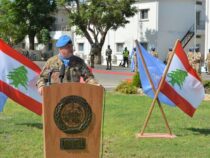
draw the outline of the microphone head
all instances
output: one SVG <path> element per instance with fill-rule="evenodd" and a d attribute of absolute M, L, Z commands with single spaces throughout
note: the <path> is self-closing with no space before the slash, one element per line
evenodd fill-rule
<path fill-rule="evenodd" d="M 66 65 L 62 64 L 60 70 L 59 78 L 63 78 L 65 74 L 65 66 Z"/>

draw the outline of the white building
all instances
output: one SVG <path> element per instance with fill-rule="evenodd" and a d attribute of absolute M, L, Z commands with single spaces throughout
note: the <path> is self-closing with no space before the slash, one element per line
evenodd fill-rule
<path fill-rule="evenodd" d="M 206 9 L 205 16 L 205 29 L 206 27 L 205 32 L 205 56 L 210 48 L 210 1 L 208 0 L 206 0 L 206 6 L 205 11 Z"/>
<path fill-rule="evenodd" d="M 138 13 L 133 17 L 129 19 L 130 23 L 125 26 L 124 28 L 120 28 L 116 31 L 110 30 L 107 34 L 106 39 L 104 45 L 102 49 L 102 64 L 106 64 L 105 57 L 105 51 L 108 45 L 110 45 L 113 52 L 113 65 L 119 65 L 122 59 L 122 52 L 125 46 L 131 51 L 134 46 L 135 48 L 135 42 L 136 38 L 149 52 L 152 47 L 156 48 L 157 52 L 159 53 L 160 59 L 165 60 L 169 48 L 173 48 L 174 44 L 177 39 L 183 40 L 185 36 L 186 41 L 182 42 L 187 44 L 185 48 L 186 52 L 191 48 L 199 47 L 204 59 L 210 47 L 210 4 L 209 0 L 141 0 L 134 5 L 138 8 Z M 74 45 L 75 54 L 87 60 L 89 55 L 90 49 L 90 45 L 86 38 L 80 36 L 73 32 L 71 32 L 71 28 L 68 27 L 68 15 L 65 11 L 65 9 L 59 8 L 57 13 L 55 13 L 56 20 L 52 32 L 51 31 L 52 42 L 49 47 L 53 49 L 54 55 L 57 51 L 54 46 L 56 41 L 61 35 L 66 34 L 71 35 Z M 28 45 L 26 40 L 26 46 Z"/>
<path fill-rule="evenodd" d="M 114 64 L 118 65 L 122 57 L 122 52 L 124 47 L 126 47 L 131 51 L 134 46 L 135 48 L 135 41 L 136 39 L 143 44 L 143 45 L 148 51 L 154 46 L 158 52 L 161 59 L 164 60 L 167 54 L 169 48 L 173 48 L 175 41 L 178 39 L 182 40 L 186 35 L 189 39 L 192 34 L 192 37 L 187 44 L 185 48 L 186 52 L 191 48 L 199 47 L 202 54 L 205 55 L 210 47 L 210 24 L 209 20 L 210 14 L 210 5 L 208 0 L 188 0 L 141 0 L 140 2 L 136 2 L 135 6 L 138 8 L 138 13 L 133 17 L 129 19 L 130 23 L 125 26 L 125 28 L 120 28 L 116 31 L 110 30 L 107 35 L 105 43 L 102 50 L 102 53 L 104 56 L 107 45 L 110 45 L 113 51 Z M 90 50 L 90 46 L 88 42 L 84 37 L 78 36 L 74 33 L 74 39 L 75 51 L 85 57 L 89 54 Z M 102 63 L 105 64 L 105 61 Z"/>

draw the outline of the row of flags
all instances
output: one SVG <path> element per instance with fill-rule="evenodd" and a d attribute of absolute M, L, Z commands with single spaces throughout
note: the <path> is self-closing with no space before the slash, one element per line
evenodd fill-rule
<path fill-rule="evenodd" d="M 204 88 L 199 77 L 195 71 L 190 65 L 188 60 L 186 54 L 183 49 L 180 42 L 177 42 L 172 60 L 167 72 L 165 72 L 167 67 L 163 62 L 149 54 L 139 43 L 137 53 L 138 67 L 143 90 L 149 97 L 154 98 L 155 94 L 152 88 L 152 86 L 146 73 L 147 70 L 152 80 L 152 82 L 156 90 L 160 87 L 160 91 L 158 95 L 158 99 L 162 102 L 168 105 L 173 106 L 177 106 L 183 111 L 190 116 L 194 116 L 193 115 L 196 109 L 204 98 Z M 25 107 L 38 115 L 42 115 L 42 99 L 40 95 L 37 90 L 36 85 L 37 78 L 41 71 L 39 67 L 34 63 L 20 53 L 13 49 L 0 39 L 0 59 L 1 63 L 0 70 L 0 111 L 2 111 L 8 96 L 10 98 L 19 104 Z M 164 74 L 167 74 L 166 77 L 160 85 L 160 82 Z M 142 60 L 144 60 L 146 65 L 146 70 L 144 65 Z M 140 57 L 141 53 L 143 58 Z"/>

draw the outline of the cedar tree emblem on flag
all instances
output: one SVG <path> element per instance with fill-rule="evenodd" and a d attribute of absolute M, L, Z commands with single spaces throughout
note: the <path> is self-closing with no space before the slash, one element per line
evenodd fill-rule
<path fill-rule="evenodd" d="M 10 84 L 14 86 L 16 88 L 18 88 L 19 85 L 23 86 L 27 91 L 28 80 L 27 75 L 28 71 L 27 70 L 24 66 L 21 66 L 17 68 L 12 70 L 12 72 L 11 70 L 7 76 L 9 80 L 13 80 L 12 81 Z"/>
<path fill-rule="evenodd" d="M 185 71 L 178 69 L 175 70 L 177 71 L 173 71 L 167 74 L 167 75 L 171 80 L 168 82 L 174 87 L 175 84 L 177 84 L 181 90 L 186 77 L 188 76 L 188 73 Z"/>

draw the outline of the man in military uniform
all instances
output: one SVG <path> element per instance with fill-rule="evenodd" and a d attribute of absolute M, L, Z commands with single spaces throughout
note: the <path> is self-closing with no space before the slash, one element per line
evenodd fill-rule
<path fill-rule="evenodd" d="M 106 50 L 106 54 L 107 68 L 105 69 L 110 70 L 111 70 L 112 66 L 111 65 L 111 59 L 112 61 L 111 57 L 112 53 L 112 48 L 111 50 L 110 45 L 108 45 L 108 48 Z"/>
<path fill-rule="evenodd" d="M 90 55 L 90 61 L 91 59 L 90 65 L 93 69 L 94 68 L 94 64 L 95 56 L 96 55 L 98 50 L 96 44 L 92 44 L 91 46 Z"/>
<path fill-rule="evenodd" d="M 158 58 L 159 57 L 158 52 L 154 49 L 156 48 L 152 48 L 151 50 L 151 54 L 155 57 Z"/>
<path fill-rule="evenodd" d="M 126 62 L 127 64 L 127 68 L 129 64 L 128 63 L 129 51 L 128 52 L 127 48 L 126 46 L 123 52 L 123 65 L 121 66 L 125 67 Z"/>
<path fill-rule="evenodd" d="M 193 60 L 194 62 L 194 55 L 193 50 L 194 49 L 190 48 L 188 54 L 187 53 L 188 60 L 190 65 L 195 69 L 195 66 Z"/>
<path fill-rule="evenodd" d="M 199 74 L 201 73 L 200 69 L 201 59 L 201 54 L 199 50 L 199 48 L 196 48 L 195 50 L 193 64 L 194 62 L 196 72 Z"/>
<path fill-rule="evenodd" d="M 208 52 L 206 60 L 207 64 L 208 73 L 210 76 L 210 50 L 209 48 L 209 54 Z"/>
<path fill-rule="evenodd" d="M 169 51 L 166 58 L 166 63 L 168 63 L 170 58 L 171 58 L 172 54 L 172 48 L 169 48 Z"/>
<path fill-rule="evenodd" d="M 85 82 L 90 84 L 99 85 L 97 81 L 95 80 L 93 75 L 83 60 L 83 59 L 73 55 L 73 47 L 72 42 L 70 37 L 66 35 L 64 35 L 60 37 L 56 43 L 56 47 L 58 48 L 59 52 L 59 54 L 52 57 L 48 59 L 44 67 L 43 68 L 41 73 L 37 82 L 38 91 L 42 96 L 43 86 L 45 86 L 49 81 L 50 80 L 52 84 L 53 83 L 68 82 L 80 82 L 80 77 L 84 77 L 83 78 Z M 61 76 L 61 72 L 63 68 L 64 74 L 65 75 Z M 62 76 L 62 80 L 61 82 L 61 78 Z"/>

